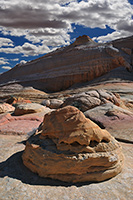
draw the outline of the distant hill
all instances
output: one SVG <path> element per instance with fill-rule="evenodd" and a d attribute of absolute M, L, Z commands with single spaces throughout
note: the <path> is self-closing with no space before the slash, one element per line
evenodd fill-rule
<path fill-rule="evenodd" d="M 119 79 L 128 79 L 133 82 L 133 76 L 127 76 L 129 73 L 132 74 L 133 54 L 133 36 L 112 41 L 112 42 L 104 44 L 100 44 L 93 41 L 92 39 L 85 35 L 82 36 L 78 37 L 74 43 L 68 46 L 58 49 L 39 58 L 35 60 L 28 62 L 24 64 L 19 64 L 10 70 L 0 75 L 0 86 L 10 84 L 17 83 L 23 86 L 31 86 L 37 89 L 42 90 L 48 92 L 54 92 L 64 90 L 70 87 L 75 84 L 80 83 L 96 80 L 95 79 L 109 73 L 111 75 L 110 71 L 114 69 L 118 68 L 118 70 L 113 71 L 116 79 L 118 73 Z M 122 76 L 119 76 L 123 70 L 126 75 Z M 106 75 L 107 79 L 111 78 L 107 75 Z M 118 71 L 121 66 L 122 70 Z M 117 71 L 116 75 L 115 71 Z"/>

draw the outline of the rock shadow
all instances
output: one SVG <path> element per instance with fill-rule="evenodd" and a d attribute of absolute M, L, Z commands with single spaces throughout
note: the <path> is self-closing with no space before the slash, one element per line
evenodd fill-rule
<path fill-rule="evenodd" d="M 73 184 L 75 183 L 68 183 L 57 180 L 55 180 L 48 178 L 43 178 L 39 177 L 36 173 L 31 172 L 27 167 L 25 167 L 22 161 L 22 155 L 23 151 L 21 151 L 14 154 L 5 161 L 1 162 L 0 165 L 0 177 L 3 178 L 6 176 L 19 180 L 26 184 L 34 185 L 53 186 L 62 186 L 69 187 L 73 185 L 77 186 L 78 187 L 85 185 L 89 185 L 91 183 L 89 182 L 79 183 Z"/>

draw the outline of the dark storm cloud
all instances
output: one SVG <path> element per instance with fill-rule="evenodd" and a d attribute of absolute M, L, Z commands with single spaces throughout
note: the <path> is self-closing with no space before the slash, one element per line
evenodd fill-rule
<path fill-rule="evenodd" d="M 117 29 L 127 31 L 127 30 L 131 32 L 133 35 L 133 19 L 132 21 L 128 21 L 122 20 L 121 22 L 120 20 L 117 26 Z"/>
<path fill-rule="evenodd" d="M 57 29 L 60 28 L 65 28 L 67 27 L 66 22 L 64 22 L 60 20 L 53 19 L 49 19 L 49 14 L 47 10 L 46 9 L 40 10 L 42 9 L 35 9 L 27 7 L 22 8 L 18 6 L 14 6 L 13 8 L 9 9 L 0 9 L 0 19 L 3 19 L 1 20 L 0 21 L 0 25 L 6 27 L 19 28 L 23 29 L 27 29 L 40 28 L 40 27 L 45 28 L 49 27 Z"/>
<path fill-rule="evenodd" d="M 100 36 L 97 40 L 104 41 L 114 39 L 123 36 L 127 36 L 133 34 L 133 20 L 132 18 L 133 8 L 127 0 L 81 0 L 80 2 L 76 0 L 48 0 L 50 1 L 42 0 L 25 0 L 21 1 L 15 0 L 0 0 L 0 29 L 1 33 L 5 35 L 20 36 L 24 36 L 31 43 L 26 43 L 21 46 L 15 46 L 12 48 L 13 44 L 9 41 L 2 42 L 1 46 L 5 45 L 9 43 L 8 48 L 1 48 L 0 52 L 6 51 L 7 53 L 16 52 L 16 53 L 23 52 L 23 54 L 31 55 L 32 54 L 37 55 L 45 51 L 45 52 L 49 51 L 48 45 L 54 48 L 61 45 L 68 45 L 70 42 L 70 35 L 69 33 L 73 31 L 71 24 L 76 24 L 92 28 L 98 27 L 104 29 L 107 25 L 116 31 L 105 36 Z"/>

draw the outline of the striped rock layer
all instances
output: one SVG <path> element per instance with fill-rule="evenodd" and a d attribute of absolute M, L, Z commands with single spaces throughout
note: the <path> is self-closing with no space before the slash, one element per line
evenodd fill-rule
<path fill-rule="evenodd" d="M 72 106 L 66 106 L 66 107 L 53 111 L 45 115 L 44 119 L 42 124 L 34 135 L 30 137 L 26 144 L 26 147 L 22 157 L 24 165 L 29 168 L 33 172 L 38 173 L 42 177 L 47 177 L 67 182 L 81 182 L 92 181 L 96 182 L 105 180 L 115 176 L 121 172 L 123 163 L 123 155 L 119 143 L 107 131 L 102 129 L 97 125 L 93 122 L 85 117 L 83 113 L 76 108 Z"/>
<path fill-rule="evenodd" d="M 124 58 L 120 53 L 118 49 L 113 47 L 111 44 L 107 45 L 99 44 L 92 41 L 89 37 L 84 35 L 84 36 L 77 38 L 75 42 L 69 46 L 58 49 L 38 59 L 28 62 L 24 64 L 18 64 L 12 69 L 0 75 L 0 84 L 19 83 L 24 86 L 31 86 L 38 89 L 45 91 L 53 91 L 53 92 L 62 90 L 66 89 L 75 84 L 90 81 L 110 71 L 111 70 L 120 66 L 124 66 L 130 70 L 130 63 L 126 62 Z"/>

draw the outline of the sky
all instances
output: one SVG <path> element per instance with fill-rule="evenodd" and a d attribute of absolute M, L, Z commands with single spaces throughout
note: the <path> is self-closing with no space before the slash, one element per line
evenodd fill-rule
<path fill-rule="evenodd" d="M 102 43 L 116 39 L 133 35 L 133 0 L 22 0 L 0 0 L 0 73 L 6 72 L 12 68 L 19 63 L 24 63 L 31 60 L 35 59 L 57 48 L 71 44 L 78 36 L 87 35 L 97 42 L 102 42 Z"/>

